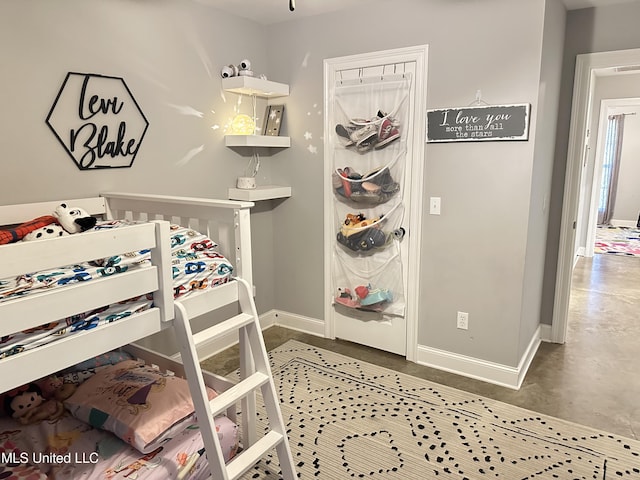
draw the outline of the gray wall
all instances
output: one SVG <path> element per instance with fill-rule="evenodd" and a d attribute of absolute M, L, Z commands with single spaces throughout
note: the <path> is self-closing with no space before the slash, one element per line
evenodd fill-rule
<path fill-rule="evenodd" d="M 221 66 L 250 58 L 257 73 L 267 72 L 267 55 L 264 26 L 220 12 L 194 1 L 156 0 L 152 2 L 135 2 L 123 0 L 3 0 L 0 4 L 0 57 L 2 61 L 0 133 L 2 172 L 0 179 L 0 204 L 5 204 L 95 195 L 104 191 L 124 191 L 226 198 L 227 189 L 243 171 L 247 159 L 224 146 L 224 127 L 233 116 L 238 97 L 233 94 L 222 95 L 219 71 Z M 103 74 L 123 77 L 150 124 L 140 150 L 132 168 L 109 171 L 80 171 L 68 156 L 45 123 L 45 118 L 68 71 Z M 258 207 L 253 218 L 255 264 L 255 282 L 260 292 L 258 303 L 261 311 L 274 308 L 272 223 L 270 210 Z M 270 183 L 268 162 L 263 162 L 259 182 Z M 245 101 L 239 108 L 244 113 L 251 112 L 251 101 Z M 182 114 L 183 108 L 200 112 L 200 116 Z"/>
<path fill-rule="evenodd" d="M 271 76 L 277 73 L 292 86 L 287 103 L 287 125 L 294 146 L 273 159 L 274 176 L 293 186 L 294 196 L 274 209 L 275 255 L 279 270 L 275 300 L 280 309 L 315 318 L 323 318 L 323 237 L 320 216 L 325 204 L 322 195 L 323 176 L 322 136 L 322 60 L 327 58 L 421 44 L 429 44 L 428 108 L 464 106 L 474 101 L 476 90 L 481 89 L 484 100 L 490 103 L 532 103 L 531 137 L 529 142 L 497 142 L 427 145 L 424 198 L 442 196 L 442 215 L 437 218 L 425 215 L 421 273 L 422 296 L 420 301 L 419 344 L 507 365 L 517 365 L 519 358 L 527 243 L 545 238 L 541 199 L 548 190 L 552 138 L 536 140 L 538 108 L 546 108 L 554 119 L 555 74 L 552 67 L 541 73 L 545 3 L 541 0 L 468 2 L 445 0 L 395 0 L 392 8 L 380 8 L 373 2 L 365 14 L 359 9 L 278 24 L 268 28 L 268 63 Z M 539 257 L 525 283 L 540 292 L 542 266 Z M 470 312 L 470 328 L 466 333 L 455 328 L 456 310 Z M 533 187 L 540 213 L 531 226 L 542 230 L 529 232 L 529 211 Z M 538 101 L 540 82 L 551 82 L 549 97 Z M 534 174 L 534 145 L 539 151 L 539 158 L 547 164 Z M 538 321 L 535 310 L 524 329 L 528 335 Z M 549 26 L 555 39 L 561 38 L 561 24 Z M 557 59 L 546 50 L 544 65 L 557 64 Z M 527 301 L 539 308 L 539 294 L 533 293 Z M 301 242 L 301 219 L 315 218 L 304 223 L 305 240 Z M 313 133 L 313 142 L 304 141 L 305 131 Z M 318 147 L 317 155 L 306 148 L 312 143 Z M 553 137 L 553 127 L 543 134 Z"/>
<path fill-rule="evenodd" d="M 562 51 L 557 45 L 562 45 L 565 25 L 565 9 L 559 2 L 545 1 L 545 7 L 539 95 L 538 102 L 538 122 L 533 165 L 532 182 L 525 270 L 525 277 L 523 292 L 522 316 L 518 355 L 523 355 L 541 321 L 543 283 L 546 253 L 546 241 L 552 176 L 553 168 L 557 113 L 560 91 Z"/>
<path fill-rule="evenodd" d="M 444 209 L 436 229 L 434 217 L 425 217 L 419 344 L 508 365 L 516 364 L 538 316 L 544 324 L 551 322 L 575 54 L 640 47 L 640 4 L 629 4 L 568 12 L 558 121 L 540 314 L 537 310 L 540 282 L 541 241 L 546 215 L 542 208 L 547 190 L 549 125 L 537 121 L 540 114 L 553 119 L 554 67 L 560 25 L 549 14 L 562 15 L 556 4 L 539 0 L 510 1 L 416 0 L 371 1 L 371 7 L 263 27 L 194 2 L 101 0 L 4 0 L 0 4 L 0 34 L 3 69 L 0 92 L 3 164 L 0 198 L 2 204 L 95 194 L 107 190 L 116 190 L 224 197 L 247 160 L 223 146 L 222 129 L 212 130 L 212 125 L 224 125 L 232 116 L 236 99 L 220 95 L 219 66 L 247 57 L 253 60 L 254 70 L 291 85 L 291 96 L 286 100 L 285 131 L 291 135 L 293 147 L 263 160 L 259 181 L 291 184 L 295 196 L 285 201 L 262 203 L 253 214 L 256 284 L 260 311 L 276 308 L 315 318 L 323 317 L 322 172 L 322 60 L 326 58 L 426 43 L 430 45 L 428 108 L 469 105 L 480 88 L 487 103 L 532 103 L 532 120 L 530 141 L 427 145 L 424 198 L 441 195 Z M 80 173 L 43 122 L 67 71 L 102 73 L 124 77 L 151 124 L 133 169 Z M 470 331 L 462 332 L 455 329 L 455 310 L 470 312 Z M 202 113 L 202 117 L 182 115 L 175 106 L 189 106 Z M 189 152 L 203 149 L 187 162 Z"/>
<path fill-rule="evenodd" d="M 571 107 L 576 55 L 580 54 L 640 48 L 640 30 L 637 23 L 640 18 L 640 3 L 636 2 L 604 7 L 575 10 L 567 12 L 560 103 L 551 196 L 551 202 L 543 294 L 541 322 L 551 324 L 555 288 L 562 207 L 571 112 Z"/>

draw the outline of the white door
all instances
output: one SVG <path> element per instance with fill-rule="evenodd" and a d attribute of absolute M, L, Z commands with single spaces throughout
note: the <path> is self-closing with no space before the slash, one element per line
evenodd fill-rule
<path fill-rule="evenodd" d="M 325 299 L 326 337 L 348 340 L 406 356 L 410 360 L 415 360 L 417 347 L 417 312 L 418 308 L 423 168 L 424 163 L 427 61 L 427 45 L 325 60 L 325 149 Z"/>

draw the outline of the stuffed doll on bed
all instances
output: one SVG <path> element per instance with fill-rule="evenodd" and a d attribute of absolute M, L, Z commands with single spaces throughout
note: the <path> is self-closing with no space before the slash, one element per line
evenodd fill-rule
<path fill-rule="evenodd" d="M 90 216 L 83 208 L 71 207 L 62 202 L 55 210 L 52 215 L 45 215 L 29 221 L 12 228 L 0 230 L 0 244 L 6 244 L 21 241 L 30 241 L 56 237 L 83 232 L 94 227 L 97 221 L 94 217 Z"/>

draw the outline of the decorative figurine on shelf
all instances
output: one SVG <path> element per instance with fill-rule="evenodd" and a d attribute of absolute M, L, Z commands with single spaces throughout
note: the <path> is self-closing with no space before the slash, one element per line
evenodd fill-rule
<path fill-rule="evenodd" d="M 238 76 L 247 76 L 251 77 L 255 76 L 254 72 L 251 69 L 251 63 L 249 59 L 244 59 L 237 66 L 232 64 L 222 67 L 220 74 L 222 78 L 228 78 Z M 261 75 L 258 77 L 264 80 L 267 79 L 265 75 Z"/>
<path fill-rule="evenodd" d="M 253 72 L 251 69 L 251 62 L 247 59 L 243 59 L 238 66 L 236 66 L 231 64 L 226 66 L 221 69 L 221 74 L 222 78 L 227 78 L 237 76 L 254 76 Z"/>

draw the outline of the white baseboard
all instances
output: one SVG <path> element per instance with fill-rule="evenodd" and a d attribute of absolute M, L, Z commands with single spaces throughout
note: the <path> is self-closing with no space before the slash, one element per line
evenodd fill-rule
<path fill-rule="evenodd" d="M 540 340 L 543 342 L 547 342 L 552 343 L 552 325 L 546 324 L 540 324 Z"/>
<path fill-rule="evenodd" d="M 637 220 L 620 220 L 612 219 L 610 223 L 614 226 L 619 227 L 623 227 L 636 228 L 637 224 Z"/>
<path fill-rule="evenodd" d="M 317 336 L 324 337 L 325 329 L 325 322 L 321 320 L 281 311 L 272 311 L 275 318 L 275 324 L 283 327 Z"/>
<path fill-rule="evenodd" d="M 542 340 L 550 342 L 551 334 L 551 325 L 540 325 L 533 335 L 517 367 L 508 366 L 429 347 L 418 345 L 416 363 L 494 384 L 514 389 L 519 389 Z M 260 315 L 261 328 L 265 330 L 275 325 L 318 336 L 324 337 L 325 323 L 321 320 L 277 310 L 272 310 Z M 198 347 L 199 357 L 203 360 L 237 344 L 237 336 L 233 333 L 226 336 L 203 343 Z"/>
<path fill-rule="evenodd" d="M 530 365 L 540 344 L 540 328 L 537 328 L 517 367 L 513 367 L 483 360 L 425 346 L 418 346 L 417 363 L 441 370 L 513 389 L 519 389 Z"/>
<path fill-rule="evenodd" d="M 271 310 L 259 316 L 261 327 L 263 331 L 275 325 L 282 326 L 291 329 L 319 336 L 324 336 L 324 322 L 320 320 L 280 311 L 276 310 Z M 215 339 L 207 340 L 199 344 L 197 348 L 198 356 L 202 361 L 238 343 L 238 337 L 236 332 L 232 332 L 228 334 Z M 178 353 L 171 357 L 180 361 L 180 354 Z"/>

